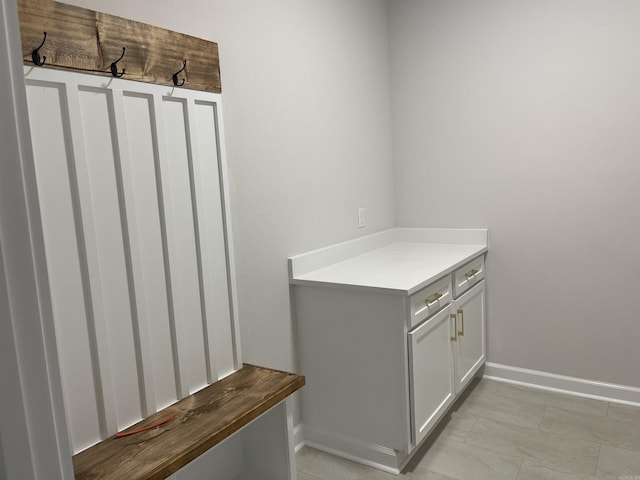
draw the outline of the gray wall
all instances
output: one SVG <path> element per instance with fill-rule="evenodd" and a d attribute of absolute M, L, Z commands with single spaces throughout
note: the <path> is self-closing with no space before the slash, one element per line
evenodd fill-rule
<path fill-rule="evenodd" d="M 639 247 L 640 109 L 639 2 L 618 0 L 483 0 L 389 0 L 371 0 L 159 0 L 152 2 L 73 0 L 76 4 L 203 37 L 220 43 L 226 135 L 231 177 L 244 360 L 285 369 L 296 368 L 286 273 L 286 256 L 394 226 L 490 227 L 491 231 L 489 306 L 489 361 L 640 387 L 640 322 L 634 306 L 640 269 Z M 15 386 L 3 392 L 1 403 L 14 406 L 0 415 L 0 478 L 18 472 L 28 478 L 31 452 L 45 452 L 36 468 L 47 468 L 69 457 L 63 432 L 52 433 L 61 417 L 60 392 L 48 393 L 45 382 L 35 383 L 46 363 L 55 370 L 55 352 L 45 352 L 41 340 L 47 332 L 34 309 L 35 279 L 24 275 L 32 251 L 27 243 L 13 244 L 20 234 L 26 238 L 24 194 L 13 194 L 9 172 L 18 180 L 23 173 L 15 171 L 18 152 L 11 98 L 25 100 L 0 81 L 5 107 L 0 117 L 7 202 L 3 203 L 0 245 L 4 283 L 0 281 L 2 384 Z M 367 229 L 356 229 L 356 208 L 367 207 Z M 15 15 L 15 3 L 1 0 L 1 5 Z M 57 434 L 59 451 L 49 448 Z M 25 412 L 37 414 L 29 426 Z"/>
<path fill-rule="evenodd" d="M 237 266 L 241 336 L 244 361 L 289 370 L 295 368 L 293 327 L 291 322 L 286 257 L 394 226 L 388 58 L 388 10 L 385 0 L 324 0 L 320 1 L 280 0 L 157 0 L 152 3 L 126 0 L 69 0 L 65 2 L 164 27 L 217 42 L 220 50 L 225 132 L 231 181 L 232 218 Z M 357 207 L 366 207 L 367 227 L 357 229 Z"/>
<path fill-rule="evenodd" d="M 640 352 L 636 345 L 640 327 L 633 303 L 640 264 L 638 203 L 640 171 L 640 108 L 639 3 L 630 1 L 559 0 L 513 1 L 394 0 L 389 2 L 390 26 L 387 31 L 387 4 L 382 1 L 252 1 L 158 0 L 152 10 L 142 2 L 73 0 L 78 4 L 217 41 L 220 45 L 226 134 L 231 174 L 243 349 L 247 361 L 283 368 L 295 368 L 293 329 L 290 316 L 285 262 L 286 256 L 395 225 L 490 228 L 489 361 L 620 384 L 639 386 Z M 356 208 L 367 207 L 368 228 L 356 229 Z"/>
<path fill-rule="evenodd" d="M 393 131 L 397 224 L 404 226 L 482 227 L 490 228 L 488 358 L 492 362 L 608 382 L 640 386 L 640 315 L 634 306 L 640 282 L 639 209 L 640 200 L 640 54 L 640 3 L 632 1 L 554 0 L 519 1 L 505 0 L 424 1 L 396 0 L 390 2 L 391 69 L 393 100 Z"/>

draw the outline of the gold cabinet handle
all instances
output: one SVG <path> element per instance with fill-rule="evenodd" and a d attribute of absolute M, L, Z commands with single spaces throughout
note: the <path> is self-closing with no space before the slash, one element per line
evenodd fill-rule
<path fill-rule="evenodd" d="M 433 295 L 425 300 L 425 305 L 428 306 L 438 301 L 443 295 L 443 294 L 438 292 Z"/>
<path fill-rule="evenodd" d="M 461 330 L 457 332 L 459 336 L 464 336 L 464 314 L 463 309 L 458 309 L 457 312 L 461 319 L 461 324 L 462 328 Z"/>
<path fill-rule="evenodd" d="M 453 321 L 453 329 L 454 335 L 449 339 L 453 342 L 457 341 L 457 315 L 455 314 L 450 314 L 450 319 L 454 320 Z"/>
<path fill-rule="evenodd" d="M 464 275 L 467 280 L 479 273 L 479 270 L 474 268 L 468 272 Z"/>

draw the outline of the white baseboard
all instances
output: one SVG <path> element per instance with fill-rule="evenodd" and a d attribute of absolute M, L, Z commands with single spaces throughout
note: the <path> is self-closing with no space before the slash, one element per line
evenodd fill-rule
<path fill-rule="evenodd" d="M 484 369 L 484 378 L 562 393 L 612 402 L 636 406 L 640 406 L 640 388 L 594 381 L 590 380 L 515 367 L 487 362 Z"/>
<path fill-rule="evenodd" d="M 293 438 L 294 448 L 296 453 L 306 445 L 304 438 L 303 429 L 303 425 L 299 423 L 293 429 Z"/>
<path fill-rule="evenodd" d="M 305 445 L 329 453 L 390 473 L 398 475 L 408 460 L 407 456 L 392 449 L 351 439 L 346 438 L 314 428 L 299 424 L 294 429 L 294 437 L 296 441 L 296 452 Z"/>

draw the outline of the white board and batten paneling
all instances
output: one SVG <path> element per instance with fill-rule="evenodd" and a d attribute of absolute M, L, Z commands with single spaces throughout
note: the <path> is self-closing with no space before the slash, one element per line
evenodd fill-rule
<path fill-rule="evenodd" d="M 28 104 L 50 284 L 68 427 L 74 454 L 240 368 L 240 357 L 222 125 L 220 95 L 47 69 L 25 68 Z"/>

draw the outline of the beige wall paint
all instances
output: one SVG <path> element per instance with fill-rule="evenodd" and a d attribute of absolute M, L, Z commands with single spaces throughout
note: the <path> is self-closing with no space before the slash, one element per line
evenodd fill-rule
<path fill-rule="evenodd" d="M 294 333 L 290 310 L 286 257 L 394 226 L 388 62 L 387 6 L 384 0 L 333 0 L 311 1 L 283 0 L 159 0 L 152 2 L 77 0 L 67 2 L 219 42 L 226 142 L 231 181 L 232 218 L 237 268 L 243 355 L 245 361 L 288 370 L 295 368 Z M 357 207 L 366 207 L 367 228 L 357 229 Z"/>
<path fill-rule="evenodd" d="M 431 1 L 397 0 L 390 2 L 390 30 L 397 224 L 403 226 L 486 227 L 490 229 L 488 305 L 488 359 L 492 362 L 607 382 L 640 386 L 640 323 L 636 303 L 640 281 L 640 216 L 637 209 L 640 202 L 640 54 L 640 3 L 631 1 L 551 0 L 532 1 L 490 0 Z"/>

